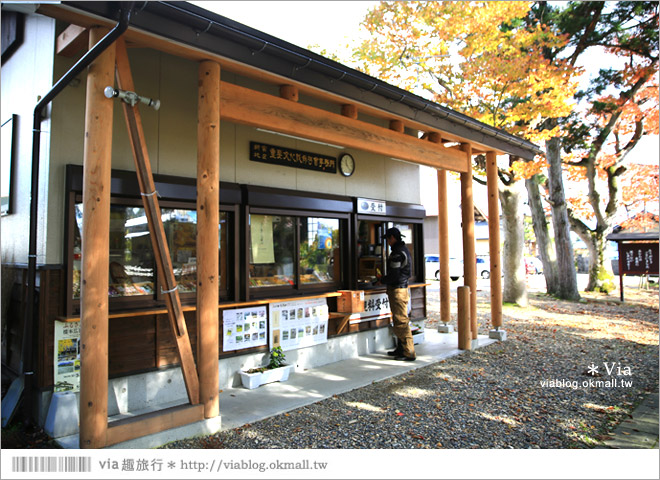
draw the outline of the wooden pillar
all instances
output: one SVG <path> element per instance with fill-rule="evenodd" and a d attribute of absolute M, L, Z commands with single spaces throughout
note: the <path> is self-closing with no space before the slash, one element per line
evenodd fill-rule
<path fill-rule="evenodd" d="M 461 144 L 461 150 L 466 153 L 467 171 L 460 174 L 461 190 L 462 218 L 463 246 L 464 275 L 465 285 L 470 286 L 470 314 L 472 339 L 477 339 L 477 289 L 475 240 L 474 225 L 474 208 L 472 182 L 472 151 L 470 143 Z"/>
<path fill-rule="evenodd" d="M 447 193 L 447 179 L 446 170 L 442 169 L 437 169 L 438 199 L 438 231 L 439 245 L 440 287 L 440 319 L 442 323 L 447 324 L 451 321 L 450 306 L 450 284 L 449 261 L 449 245 L 448 222 Z M 441 143 L 441 136 L 436 132 L 432 132 L 429 136 L 429 140 L 434 143 Z"/>
<path fill-rule="evenodd" d="M 462 350 L 470 350 L 472 343 L 470 308 L 470 287 L 464 286 L 460 286 L 457 289 L 458 328 L 458 348 Z"/>
<path fill-rule="evenodd" d="M 495 152 L 487 152 L 486 156 L 488 203 L 489 252 L 490 264 L 491 318 L 492 326 L 498 328 L 502 325 L 502 295 L 500 241 L 498 178 L 497 167 L 497 156 Z"/>
<path fill-rule="evenodd" d="M 109 235 L 112 136 L 113 116 L 113 100 L 105 97 L 103 91 L 106 86 L 114 85 L 115 63 L 115 44 L 112 44 L 89 66 L 87 78 L 84 149 L 83 158 L 83 200 L 81 310 L 81 374 L 79 448 L 100 448 L 106 445 L 107 428 L 108 372 L 108 301 Z M 89 42 L 90 49 L 107 34 L 107 29 L 91 28 Z"/>
<path fill-rule="evenodd" d="M 448 210 L 447 205 L 447 177 L 446 170 L 442 169 L 437 169 L 438 198 L 438 222 L 439 244 L 440 278 L 440 318 L 442 322 L 446 324 L 450 322 L 451 318 L 450 285 L 449 258 Z"/>
<path fill-rule="evenodd" d="M 219 373 L 218 369 L 219 347 L 219 255 L 218 251 L 219 239 L 219 168 L 220 146 L 220 65 L 211 61 L 204 61 L 199 64 L 197 163 L 197 313 L 198 367 L 200 390 L 200 400 L 204 407 L 205 418 L 216 417 L 219 413 Z"/>
<path fill-rule="evenodd" d="M 185 319 L 174 274 L 169 247 L 165 233 L 157 194 L 138 106 L 132 106 L 124 102 L 122 106 L 127 125 L 128 133 L 136 169 L 136 173 L 150 233 L 156 267 L 168 312 L 168 316 L 179 356 L 184 381 L 190 402 L 194 405 L 199 403 L 199 380 Z M 116 63 L 116 77 L 119 90 L 135 91 L 125 41 L 121 37 L 117 40 Z"/>

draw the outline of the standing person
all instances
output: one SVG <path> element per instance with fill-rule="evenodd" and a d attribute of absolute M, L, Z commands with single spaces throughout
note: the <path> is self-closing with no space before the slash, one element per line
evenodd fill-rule
<path fill-rule="evenodd" d="M 412 361 L 416 360 L 416 356 L 407 311 L 407 307 L 409 299 L 408 280 L 411 275 L 411 255 L 402 239 L 402 235 L 398 228 L 389 228 L 384 235 L 391 250 L 387 264 L 387 274 L 380 279 L 380 283 L 387 285 L 387 293 L 392 314 L 394 332 L 398 340 L 395 350 L 387 352 L 389 356 L 394 356 L 396 360 Z"/>

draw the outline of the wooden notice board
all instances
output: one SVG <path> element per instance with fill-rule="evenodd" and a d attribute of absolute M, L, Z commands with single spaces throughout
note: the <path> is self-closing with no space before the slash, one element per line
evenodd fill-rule
<path fill-rule="evenodd" d="M 624 290 L 623 275 L 637 275 L 639 276 L 652 274 L 659 275 L 659 241 L 639 242 L 628 242 L 618 241 L 619 261 L 620 295 L 621 301 L 624 301 Z"/>

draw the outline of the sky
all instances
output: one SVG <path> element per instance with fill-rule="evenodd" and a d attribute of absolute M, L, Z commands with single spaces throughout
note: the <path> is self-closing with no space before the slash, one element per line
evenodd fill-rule
<path fill-rule="evenodd" d="M 339 44 L 344 44 L 356 36 L 360 28 L 360 23 L 364 18 L 369 8 L 378 5 L 378 1 L 193 1 L 194 4 L 304 48 L 317 43 L 330 52 Z"/>

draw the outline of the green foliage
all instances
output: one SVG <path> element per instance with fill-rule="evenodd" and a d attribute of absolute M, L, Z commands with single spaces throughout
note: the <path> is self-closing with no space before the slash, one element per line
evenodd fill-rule
<path fill-rule="evenodd" d="M 601 265 L 598 270 L 597 279 L 598 281 L 594 291 L 600 292 L 608 294 L 613 291 L 614 291 L 616 287 L 614 283 L 614 276 L 609 272 Z"/>
<path fill-rule="evenodd" d="M 280 346 L 279 346 L 272 349 L 270 353 L 270 361 L 267 368 L 270 369 L 278 368 L 284 366 L 285 356 Z"/>

